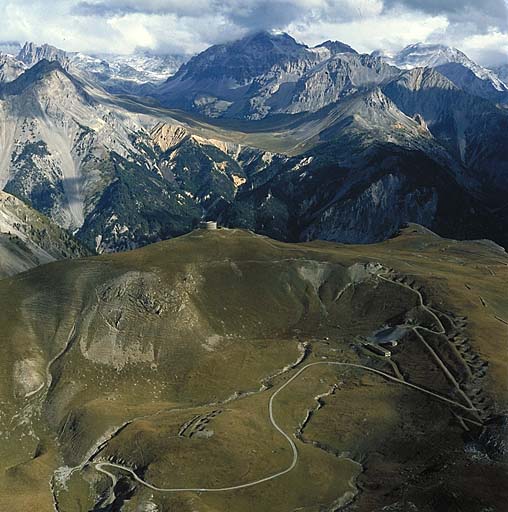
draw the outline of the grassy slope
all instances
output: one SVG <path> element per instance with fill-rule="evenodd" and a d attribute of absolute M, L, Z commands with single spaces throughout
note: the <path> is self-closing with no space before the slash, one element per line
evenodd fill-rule
<path fill-rule="evenodd" d="M 356 336 L 367 335 L 416 306 L 415 295 L 403 288 L 368 278 L 340 292 L 352 279 L 351 265 L 377 261 L 417 280 L 424 287 L 426 299 L 438 309 L 469 317 L 466 331 L 473 349 L 489 366 L 483 389 L 499 411 L 507 404 L 506 370 L 508 361 L 505 343 L 508 315 L 508 303 L 504 290 L 508 275 L 507 255 L 487 244 L 454 242 L 412 229 L 395 239 L 372 246 L 347 246 L 317 242 L 295 245 L 280 243 L 242 231 L 198 232 L 132 252 L 51 264 L 0 283 L 0 341 L 3 351 L 0 385 L 0 452 L 3 475 L 0 479 L 0 509 L 8 504 L 11 510 L 26 510 L 29 503 L 38 503 L 39 510 L 51 510 L 50 480 L 56 467 L 75 466 L 85 461 L 102 435 L 138 417 L 116 435 L 98 456 L 124 460 L 139 467 L 147 480 L 160 485 L 224 485 L 261 477 L 288 464 L 289 448 L 269 426 L 266 410 L 269 391 L 220 405 L 210 405 L 238 393 L 258 390 L 263 380 L 299 358 L 299 341 L 312 342 L 311 360 L 331 359 L 358 362 L 390 371 L 387 363 L 354 348 Z M 429 461 L 421 455 L 432 445 L 460 459 L 463 448 L 462 433 L 449 408 L 409 390 L 357 371 L 319 369 L 309 371 L 280 396 L 278 413 L 287 431 L 295 431 L 318 394 L 326 393 L 333 382 L 341 388 L 313 418 L 303 435 L 367 464 L 360 481 L 364 490 L 355 505 L 362 511 L 386 503 L 370 485 L 378 474 L 391 475 L 398 467 L 419 473 L 408 459 L 425 468 Z M 331 503 L 352 489 L 348 481 L 358 475 L 358 465 L 299 440 L 300 461 L 295 471 L 277 481 L 230 494 L 196 495 L 163 495 L 138 487 L 125 511 L 152 501 L 168 509 L 190 510 L 197 498 L 200 510 L 292 510 L 300 506 L 308 510 Z M 57 486 L 61 510 L 91 509 L 110 482 L 89 466 L 67 480 L 67 491 Z M 453 397 L 453 391 L 428 357 L 401 352 L 395 359 L 403 371 L 441 393 Z M 219 407 L 223 411 L 210 422 L 212 437 L 178 437 L 182 423 Z M 51 367 L 51 386 L 25 397 L 47 382 L 47 364 L 67 346 L 67 350 Z M 475 474 L 463 470 L 463 489 L 468 488 Z M 382 450 L 390 436 L 401 449 Z M 475 499 L 483 499 L 489 492 L 481 486 Z M 410 420 L 413 425 L 414 438 L 403 428 Z M 410 339 L 403 350 L 417 346 Z"/>
<path fill-rule="evenodd" d="M 0 191 L 0 278 L 16 274 L 45 263 L 58 259 L 81 257 L 91 254 L 89 250 L 84 247 L 69 233 L 50 221 L 47 217 L 38 212 L 14 196 Z"/>

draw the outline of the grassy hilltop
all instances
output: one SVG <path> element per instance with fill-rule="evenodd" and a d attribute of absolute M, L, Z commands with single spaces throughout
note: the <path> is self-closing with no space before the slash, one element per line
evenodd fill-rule
<path fill-rule="evenodd" d="M 505 439 L 507 402 L 508 256 L 489 242 L 458 242 L 440 238 L 414 225 L 396 237 L 380 244 L 357 246 L 326 243 L 285 244 L 241 230 L 195 231 L 191 234 L 126 253 L 52 263 L 0 281 L 0 510 L 19 511 L 255 511 L 382 510 L 501 510 L 508 497 L 503 485 L 507 475 Z M 299 371 L 303 371 L 273 399 L 273 413 L 279 427 L 294 440 L 298 455 L 294 469 L 274 479 L 242 489 L 220 492 L 162 492 L 158 488 L 222 488 L 252 482 L 288 469 L 292 460 L 291 446 L 269 420 L 269 398 Z M 365 340 L 380 340 L 387 334 L 399 340 L 388 359 L 364 348 Z M 306 364 L 334 361 L 358 366 L 316 365 L 303 370 Z"/>

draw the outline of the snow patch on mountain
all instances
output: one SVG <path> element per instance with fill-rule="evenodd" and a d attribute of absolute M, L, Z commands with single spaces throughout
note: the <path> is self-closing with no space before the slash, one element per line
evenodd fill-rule
<path fill-rule="evenodd" d="M 13 57 L 17 56 L 22 47 L 22 46 L 19 42 L 15 41 L 0 41 L 0 53 L 9 55 Z"/>
<path fill-rule="evenodd" d="M 26 65 L 18 60 L 14 57 L 8 54 L 0 53 L 0 83 L 6 83 L 14 81 L 17 78 L 26 70 Z"/>
<path fill-rule="evenodd" d="M 72 54 L 70 58 L 71 64 L 74 68 L 88 73 L 96 77 L 99 82 L 118 81 L 126 81 L 138 84 L 153 83 L 155 84 L 163 82 L 176 73 L 181 65 L 186 61 L 186 57 L 182 55 L 155 55 L 144 52 L 128 55 L 100 54 L 96 55 L 88 55 L 81 53 Z"/>
<path fill-rule="evenodd" d="M 508 85 L 508 63 L 503 65 L 492 68 L 492 70 L 503 82 L 504 83 Z"/>
<path fill-rule="evenodd" d="M 399 68 L 408 70 L 418 67 L 430 67 L 435 68 L 446 64 L 455 63 L 460 64 L 471 71 L 478 79 L 490 82 L 497 91 L 504 92 L 508 92 L 508 86 L 491 70 L 481 66 L 476 63 L 460 50 L 439 44 L 416 43 L 406 47 L 399 52 L 393 55 L 379 51 L 373 53 L 378 56 L 386 62 Z"/>
<path fill-rule="evenodd" d="M 89 55 L 78 52 L 67 52 L 47 44 L 39 45 L 32 42 L 26 42 L 22 47 L 15 44 L 0 44 L 0 54 L 5 48 L 4 54 L 12 53 L 10 65 L 28 69 L 43 60 L 59 62 L 62 67 L 77 76 L 89 79 L 99 84 L 107 90 L 115 93 L 130 92 L 137 92 L 137 89 L 146 84 L 158 84 L 163 82 L 173 75 L 189 57 L 182 55 L 160 55 L 140 51 L 130 55 L 103 54 Z M 2 62 L 0 59 L 0 81 L 11 81 L 2 79 Z M 15 74 L 10 70 L 9 76 Z M 17 73 L 15 78 L 21 73 Z"/>

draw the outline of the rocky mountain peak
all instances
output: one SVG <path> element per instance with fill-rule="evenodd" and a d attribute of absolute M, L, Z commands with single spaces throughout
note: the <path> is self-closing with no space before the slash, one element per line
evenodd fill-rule
<path fill-rule="evenodd" d="M 472 73 L 473 77 L 486 83 L 491 87 L 492 91 L 499 92 L 508 92 L 508 86 L 492 71 L 481 66 L 472 60 L 464 53 L 456 48 L 451 47 L 441 44 L 432 44 L 419 42 L 408 46 L 403 49 L 398 53 L 392 56 L 378 52 L 379 56 L 387 62 L 396 66 L 402 69 L 412 69 L 416 67 L 428 67 L 437 68 L 459 87 L 466 86 L 466 88 L 470 87 L 471 79 L 466 76 L 462 73 L 457 71 L 458 66 L 461 66 Z"/>
<path fill-rule="evenodd" d="M 32 42 L 26 42 L 17 56 L 17 60 L 22 62 L 28 66 L 32 66 L 43 60 L 59 62 L 63 68 L 68 69 L 70 62 L 66 52 L 48 44 L 44 44 L 39 46 Z"/>
<path fill-rule="evenodd" d="M 288 48 L 299 49 L 307 46 L 297 42 L 293 37 L 286 33 L 282 32 L 262 31 L 258 31 L 243 38 L 238 41 L 230 43 L 235 46 L 247 46 L 248 48 L 252 48 L 264 50 L 281 50 L 284 48 Z"/>
<path fill-rule="evenodd" d="M 19 76 L 25 71 L 26 67 L 23 63 L 17 60 L 12 56 L 8 54 L 0 53 L 0 83 L 4 83 L 11 82 Z"/>
<path fill-rule="evenodd" d="M 298 42 L 289 35 L 259 32 L 233 42 L 214 46 L 194 57 L 156 91 L 155 95 L 164 105 L 178 108 L 196 110 L 210 117 L 235 117 L 253 119 L 260 119 L 275 113 L 297 113 L 305 111 L 316 111 L 350 93 L 383 83 L 399 74 L 400 70 L 388 65 L 380 59 L 358 53 L 351 47 L 338 41 L 328 41 L 312 48 Z"/>
<path fill-rule="evenodd" d="M 69 80 L 74 81 L 75 79 L 69 76 L 58 61 L 50 61 L 43 59 L 27 70 L 12 82 L 5 85 L 3 89 L 7 94 L 19 94 L 29 87 L 54 73 L 60 73 L 66 76 Z"/>
<path fill-rule="evenodd" d="M 400 51 L 394 58 L 402 64 L 408 65 L 411 63 L 416 66 L 420 66 L 423 64 L 429 66 L 449 61 L 450 58 L 468 58 L 461 52 L 454 48 L 448 47 L 442 44 L 432 44 L 419 42 L 407 46 Z"/>
<path fill-rule="evenodd" d="M 168 83 L 191 78 L 221 80 L 234 80 L 240 84 L 250 83 L 255 78 L 270 71 L 273 66 L 283 66 L 294 62 L 319 60 L 315 53 L 309 50 L 307 46 L 299 43 L 288 34 L 263 31 L 251 34 L 241 39 L 223 44 L 215 45 L 192 58 L 188 63 L 183 65 L 174 77 L 168 78 Z"/>
<path fill-rule="evenodd" d="M 452 62 L 459 63 L 468 67 L 481 67 L 476 64 L 465 54 L 456 48 L 451 47 L 441 44 L 435 44 L 418 42 L 407 46 L 399 52 L 391 57 L 385 55 L 385 58 L 391 59 L 395 65 L 403 69 L 411 69 L 415 67 L 435 67 Z"/>
<path fill-rule="evenodd" d="M 37 126 L 44 122 L 39 118 L 41 108 L 47 116 L 53 117 L 54 124 L 51 129 L 55 132 L 56 124 L 61 125 L 65 124 L 63 120 L 67 119 L 74 126 L 87 126 L 89 122 L 86 118 L 85 109 L 96 104 L 94 97 L 97 93 L 92 86 L 86 85 L 67 71 L 56 61 L 42 60 L 25 71 L 15 80 L 0 86 L 0 97 L 18 105 L 15 112 L 23 112 L 22 116 L 35 117 Z M 30 133 L 34 134 L 38 131 L 34 128 Z M 74 110 L 74 115 L 69 113 Z M 57 151 L 53 146 L 53 152 Z M 70 125 L 66 125 L 68 129 Z"/>
<path fill-rule="evenodd" d="M 325 48 L 329 50 L 332 55 L 343 53 L 349 53 L 358 54 L 358 52 L 350 46 L 344 43 L 339 41 L 334 41 L 328 40 L 314 47 L 317 49 L 321 48 Z"/>

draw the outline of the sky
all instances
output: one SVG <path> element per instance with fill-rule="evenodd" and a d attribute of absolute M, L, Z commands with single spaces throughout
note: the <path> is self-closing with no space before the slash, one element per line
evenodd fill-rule
<path fill-rule="evenodd" d="M 328 39 L 343 41 L 361 52 L 369 52 L 378 49 L 394 52 L 413 42 L 438 42 L 459 48 L 481 64 L 488 65 L 508 64 L 508 0 L 208 0 L 0 0 L 0 41 L 33 41 L 37 43 L 48 43 L 66 50 L 90 53 L 131 53 L 139 48 L 161 53 L 196 53 L 213 44 L 235 39 L 262 29 L 285 31 L 300 41 L 312 46 Z"/>

